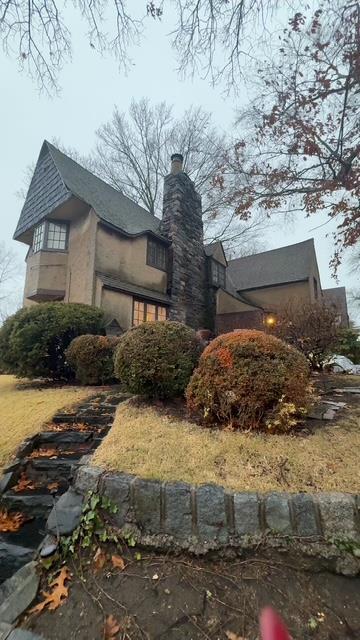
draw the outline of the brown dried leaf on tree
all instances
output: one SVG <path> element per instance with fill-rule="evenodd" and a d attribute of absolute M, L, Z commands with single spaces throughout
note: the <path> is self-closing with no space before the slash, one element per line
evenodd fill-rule
<path fill-rule="evenodd" d="M 0 532 L 14 532 L 18 531 L 21 527 L 29 518 L 23 514 L 19 512 L 14 513 L 10 513 L 6 510 L 0 510 Z"/>
<path fill-rule="evenodd" d="M 114 568 L 118 568 L 122 571 L 125 567 L 125 563 L 122 557 L 121 557 L 117 555 L 112 555 L 111 557 L 111 561 Z"/>
<path fill-rule="evenodd" d="M 105 621 L 104 630 L 104 636 L 105 640 L 114 640 L 121 629 L 121 625 L 119 623 L 113 615 L 109 615 L 106 619 Z"/>
<path fill-rule="evenodd" d="M 53 579 L 48 586 L 52 587 L 52 592 L 47 592 L 43 591 L 44 600 L 30 610 L 29 613 L 38 614 L 42 612 L 46 608 L 49 610 L 54 610 L 63 604 L 68 595 L 68 587 L 64 585 L 66 581 L 71 579 L 71 575 L 68 567 L 64 566 L 60 571 L 58 576 Z"/>
<path fill-rule="evenodd" d="M 99 547 L 98 547 L 93 558 L 93 560 L 95 571 L 100 571 L 104 566 L 106 562 L 106 555 L 103 550 Z"/>

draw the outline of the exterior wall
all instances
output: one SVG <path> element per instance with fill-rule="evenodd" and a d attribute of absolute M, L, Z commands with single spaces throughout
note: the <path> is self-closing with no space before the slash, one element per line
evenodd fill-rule
<path fill-rule="evenodd" d="M 250 311 L 237 312 L 222 314 L 218 314 L 216 317 L 216 333 L 219 334 L 225 333 L 239 329 L 256 329 L 263 330 L 264 328 L 263 322 L 264 314 L 261 310 L 252 310 Z"/>
<path fill-rule="evenodd" d="M 96 247 L 95 269 L 102 272 L 115 275 L 122 279 L 124 282 L 137 284 L 146 288 L 161 292 L 166 294 L 167 282 L 167 275 L 164 271 L 146 264 L 147 258 L 147 237 L 143 236 L 131 239 L 123 236 L 116 232 L 99 225 L 97 230 Z"/>
<path fill-rule="evenodd" d="M 99 306 L 104 310 L 106 319 L 111 320 L 115 318 L 118 322 L 120 326 L 124 331 L 132 327 L 133 305 L 133 296 L 103 288 L 102 287 L 101 299 L 101 303 Z"/>
<path fill-rule="evenodd" d="M 253 311 L 254 309 L 252 305 L 248 305 L 238 300 L 233 296 L 220 288 L 217 293 L 217 303 L 216 310 L 217 314 L 224 314 L 229 313 L 249 311 Z"/>
<path fill-rule="evenodd" d="M 206 322 L 207 305 L 206 300 L 206 273 L 203 234 L 201 199 L 195 190 L 193 183 L 184 172 L 167 175 L 164 182 L 163 218 L 161 224 L 162 234 L 172 242 L 169 264 L 169 286 L 172 302 L 169 318 L 189 325 L 196 329 L 203 327 Z"/>
<path fill-rule="evenodd" d="M 40 251 L 34 254 L 30 253 L 26 260 L 26 272 L 24 292 L 24 305 L 29 306 L 33 302 L 27 297 L 39 291 L 65 292 L 66 284 L 66 279 L 67 261 L 68 257 L 66 252 L 44 251 Z"/>
<path fill-rule="evenodd" d="M 227 266 L 227 262 L 223 251 L 222 251 L 220 243 L 218 243 L 213 253 L 212 258 L 217 261 L 221 264 L 226 267 Z"/>
<path fill-rule="evenodd" d="M 75 302 L 89 304 L 95 304 L 95 255 L 96 233 L 98 219 L 94 211 L 90 209 L 90 212 L 86 212 L 70 223 L 68 249 L 68 263 L 65 302 Z"/>
<path fill-rule="evenodd" d="M 309 302 L 313 301 L 312 278 L 311 281 L 283 285 L 250 291 L 244 291 L 244 294 L 249 301 L 266 309 L 274 310 L 292 302 L 296 303 L 301 301 L 305 302 Z"/>

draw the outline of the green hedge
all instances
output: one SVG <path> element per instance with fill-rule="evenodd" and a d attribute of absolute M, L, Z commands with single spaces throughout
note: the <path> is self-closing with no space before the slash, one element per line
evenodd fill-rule
<path fill-rule="evenodd" d="M 99 334 L 103 332 L 104 323 L 103 312 L 99 309 L 83 304 L 53 302 L 55 303 L 42 303 L 22 309 L 7 319 L 0 329 L 0 367 L 5 371 L 20 377 L 36 378 L 41 377 L 56 379 L 71 379 L 74 374 L 66 360 L 65 351 L 75 337 L 86 333 Z"/>
<path fill-rule="evenodd" d="M 97 385 L 106 384 L 114 382 L 114 352 L 120 338 L 94 335 L 83 335 L 73 339 L 65 353 L 67 362 L 75 372 L 76 379 L 82 384 Z"/>
<path fill-rule="evenodd" d="M 136 393 L 152 398 L 163 398 L 176 397 L 183 394 L 199 356 L 200 348 L 195 332 L 190 328 L 178 322 L 165 321 L 147 322 L 126 332 L 120 339 L 115 353 L 115 374 L 131 393 Z"/>

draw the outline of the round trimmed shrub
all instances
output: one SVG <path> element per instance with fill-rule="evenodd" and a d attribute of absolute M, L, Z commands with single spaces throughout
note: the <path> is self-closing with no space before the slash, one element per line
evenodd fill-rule
<path fill-rule="evenodd" d="M 131 329 L 121 336 L 115 353 L 115 374 L 130 392 L 143 395 L 152 398 L 168 398 L 182 395 L 189 381 L 192 372 L 197 363 L 200 349 L 195 332 L 190 328 L 178 322 L 168 321 L 159 321 L 157 322 L 147 322 Z"/>
<path fill-rule="evenodd" d="M 88 385 L 100 385 L 114 382 L 115 377 L 114 372 L 114 355 L 115 349 L 119 341 L 119 337 L 112 337 L 93 335 L 89 334 L 76 337 L 70 344 L 65 353 L 67 362 L 75 372 L 75 377 L 81 384 Z"/>
<path fill-rule="evenodd" d="M 0 329 L 0 363 L 4 371 L 20 377 L 35 378 L 39 377 L 70 380 L 74 374 L 65 357 L 65 350 L 76 336 L 84 334 L 99 334 L 103 332 L 104 321 L 103 313 L 100 309 L 83 304 L 54 302 L 52 303 L 42 303 L 22 309 L 7 319 Z"/>
<path fill-rule="evenodd" d="M 186 391 L 187 405 L 191 413 L 198 415 L 207 423 L 227 423 L 233 427 L 253 429 L 264 427 L 270 431 L 285 431 L 296 424 L 296 413 L 306 404 L 310 373 L 308 364 L 304 356 L 294 348 L 275 337 L 256 330 L 241 330 L 219 336 L 208 345 L 201 356 L 198 367 L 193 374 Z"/>

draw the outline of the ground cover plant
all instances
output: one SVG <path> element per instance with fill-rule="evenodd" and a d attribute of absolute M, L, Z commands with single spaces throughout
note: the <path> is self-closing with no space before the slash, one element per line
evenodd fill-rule
<path fill-rule="evenodd" d="M 133 400 L 119 406 L 113 426 L 95 453 L 93 459 L 94 464 L 109 470 L 132 473 L 141 477 L 166 481 L 184 481 L 195 484 L 215 483 L 236 491 L 288 491 L 293 492 L 340 491 L 358 493 L 360 486 L 360 471 L 358 461 L 358 453 L 360 445 L 360 405 L 354 396 L 345 398 L 351 408 L 333 422 L 327 423 L 309 420 L 299 431 L 283 434 L 203 428 L 187 418 L 183 407 L 176 405 L 170 409 L 169 403 L 156 406 Z M 335 378 L 335 384 L 348 385 L 347 378 Z M 360 386 L 360 377 L 351 376 L 354 385 Z"/>
<path fill-rule="evenodd" d="M 90 395 L 92 390 L 73 386 L 59 387 L 36 387 L 23 383 L 9 375 L 0 375 L 0 422 L 1 426 L 0 433 L 0 472 L 9 463 L 11 456 L 24 439 L 40 431 L 44 423 L 52 418 L 57 411 L 74 403 L 78 403 Z"/>
<path fill-rule="evenodd" d="M 92 335 L 82 335 L 75 338 L 70 344 L 65 353 L 66 360 L 75 373 L 75 377 L 81 384 L 100 385 L 114 382 L 114 355 L 115 349 L 119 341 L 118 337 L 112 337 Z"/>
<path fill-rule="evenodd" d="M 218 336 L 206 348 L 200 358 L 198 367 L 194 372 L 186 391 L 187 404 L 190 412 L 200 417 L 203 422 L 210 424 L 223 424 L 241 428 L 252 429 L 265 428 L 268 432 L 285 431 L 296 425 L 296 414 L 307 404 L 310 372 L 305 357 L 297 350 L 275 337 L 256 330 L 240 330 Z"/>
<path fill-rule="evenodd" d="M 86 305 L 74 303 L 64 304 L 56 302 L 54 303 L 44 303 L 21 309 L 16 313 L 8 318 L 0 329 L 0 366 L 2 370 L 18 377 L 36 378 L 69 379 L 73 378 L 73 372 L 66 361 L 65 351 L 74 337 L 87 333 L 98 334 L 103 333 L 103 313 L 100 309 Z"/>
<path fill-rule="evenodd" d="M 129 392 L 143 395 L 152 398 L 167 398 L 176 397 L 183 394 L 199 356 L 200 346 L 194 331 L 182 323 L 170 321 L 146 322 L 128 331 L 120 338 L 115 355 L 115 375 Z"/>

